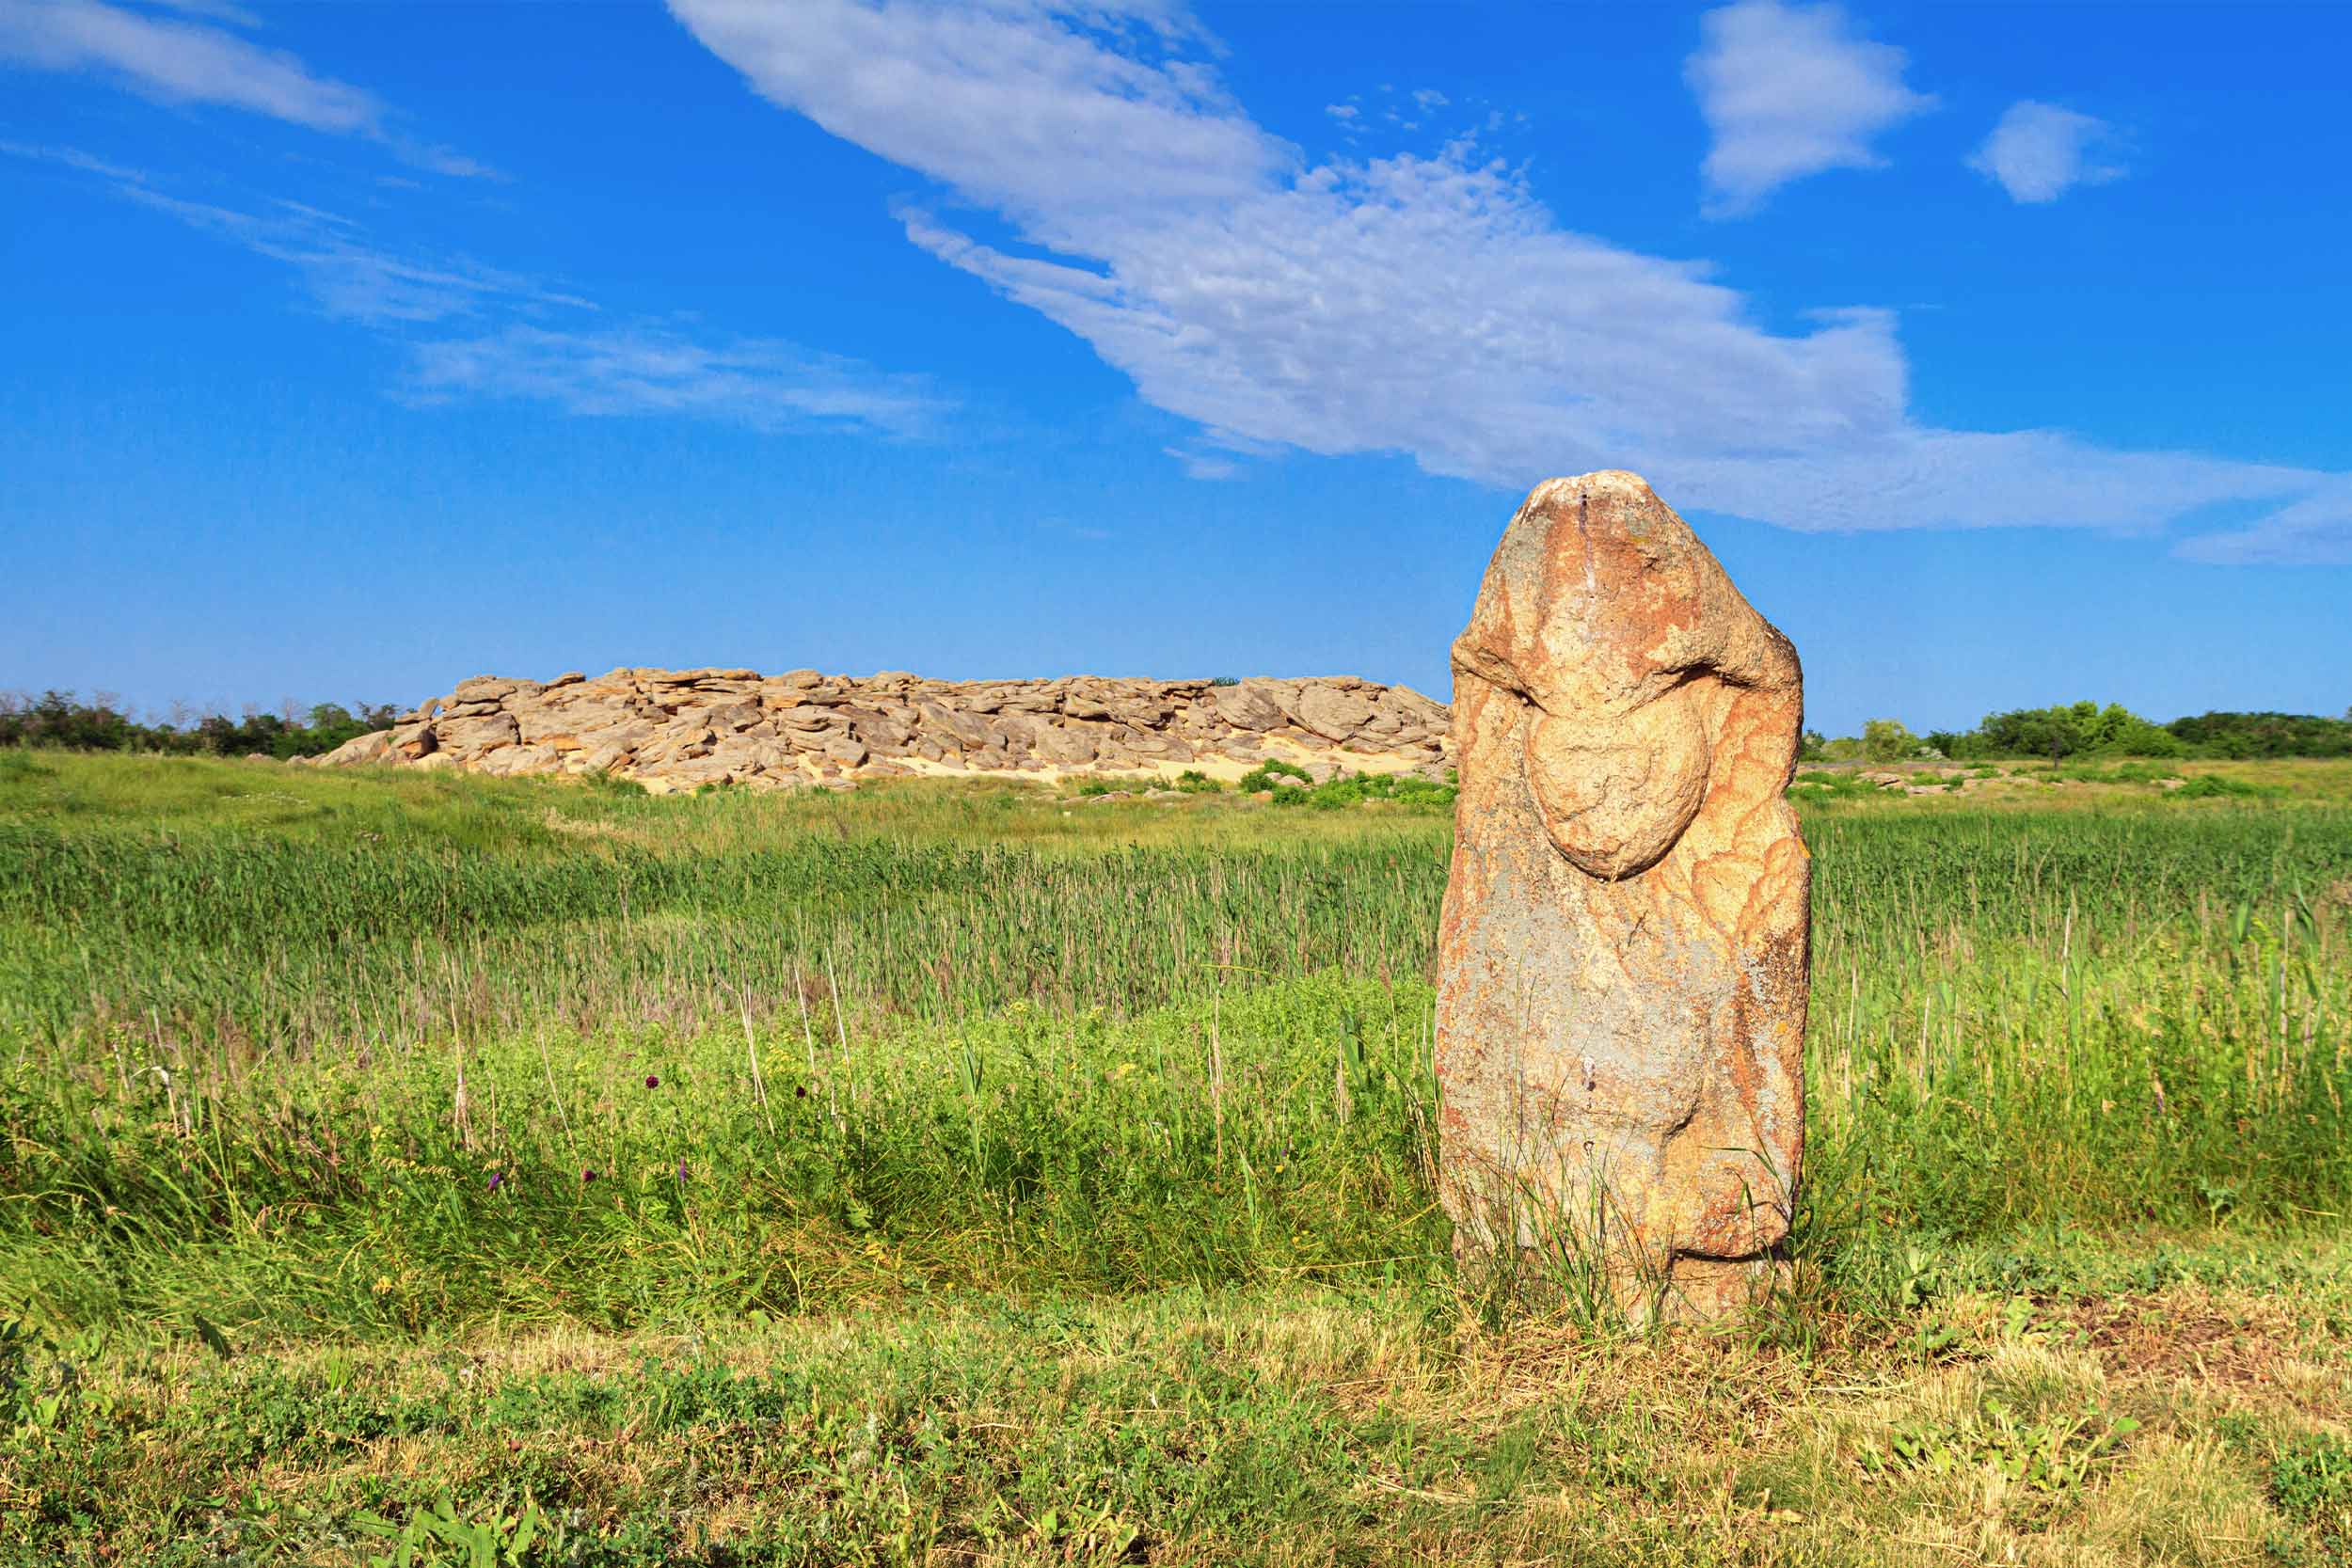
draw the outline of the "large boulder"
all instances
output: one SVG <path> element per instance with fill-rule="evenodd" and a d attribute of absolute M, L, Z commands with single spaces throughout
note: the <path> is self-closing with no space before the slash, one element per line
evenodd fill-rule
<path fill-rule="evenodd" d="M 1692 531 L 1634 474 L 1610 471 L 1539 484 L 1515 515 L 1487 568 L 1469 626 L 1454 645 L 1456 838 L 1439 935 L 1436 1062 L 1442 1089 L 1440 1189 L 1464 1259 L 1483 1263 L 1513 1251 L 1551 1266 L 1596 1267 L 1630 1313 L 1712 1316 L 1752 1300 L 1768 1284 L 1793 1210 L 1804 1131 L 1802 1053 L 1807 996 L 1808 856 L 1784 793 L 1793 767 L 1803 705 L 1797 653 L 1740 594 Z"/>
<path fill-rule="evenodd" d="M 515 744 L 518 738 L 518 725 L 514 716 L 500 710 L 477 715 L 456 718 L 444 717 L 437 720 L 433 725 L 438 750 L 454 753 L 463 759 L 501 747 Z"/>
<path fill-rule="evenodd" d="M 1302 688 L 1296 706 L 1297 721 L 1301 727 L 1337 744 L 1350 739 L 1375 717 L 1375 705 L 1357 691 L 1343 689 L 1329 683 L 1315 682 Z"/>

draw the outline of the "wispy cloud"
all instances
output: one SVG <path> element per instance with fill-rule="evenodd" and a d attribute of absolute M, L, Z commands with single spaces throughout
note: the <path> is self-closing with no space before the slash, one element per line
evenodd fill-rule
<path fill-rule="evenodd" d="M 1208 454 L 1174 446 L 1163 448 L 1164 454 L 1174 459 L 1183 466 L 1188 477 L 1201 481 L 1219 482 L 1239 478 L 1241 471 L 1240 466 L 1230 457 Z"/>
<path fill-rule="evenodd" d="M 314 72 L 294 53 L 261 45 L 214 23 L 250 26 L 257 20 L 238 7 L 194 0 L 168 0 L 173 8 L 198 20 L 164 16 L 94 0 L 7 0 L 0 4 L 0 61 L 36 70 L 99 72 L 148 97 L 169 103 L 220 105 L 258 114 L 326 134 L 361 136 L 378 142 L 409 164 L 455 177 L 485 177 L 495 172 L 475 160 L 401 132 L 385 104 L 364 89 Z"/>
<path fill-rule="evenodd" d="M 263 23 L 258 14 L 229 0 L 145 0 L 148 5 L 221 22 L 247 29 L 260 28 Z"/>
<path fill-rule="evenodd" d="M 1967 160 L 1968 166 L 2000 184 L 2019 203 L 2048 203 L 2078 184 L 2100 184 L 2122 178 L 2126 171 L 2120 163 L 2111 161 L 2118 138 L 2111 124 L 2095 117 L 2046 103 L 2020 101 L 2006 111 L 1983 144 Z"/>
<path fill-rule="evenodd" d="M 316 306 L 328 316 L 375 326 L 436 323 L 490 312 L 558 307 L 594 309 L 588 300 L 463 257 L 389 248 L 352 219 L 299 203 L 274 201 L 248 211 L 175 197 L 142 180 L 118 183 L 119 195 L 294 269 Z"/>
<path fill-rule="evenodd" d="M 2202 535 L 2185 541 L 2174 553 L 2186 559 L 2218 564 L 2352 565 L 2352 477 L 2339 476 L 2327 486 L 2241 529 Z"/>
<path fill-rule="evenodd" d="M 174 194 L 157 177 L 66 148 L 0 142 L 0 154 L 46 163 L 101 182 L 122 198 L 289 268 L 319 313 L 370 328 L 400 350 L 407 362 L 396 394 L 414 404 L 440 404 L 469 397 L 528 400 L 583 415 L 671 415 L 720 420 L 762 430 L 853 429 L 888 436 L 919 435 L 947 407 L 922 381 L 773 340 L 690 333 L 680 323 L 609 322 L 596 304 L 574 290 L 455 254 L 439 254 L 387 243 L 347 216 L 297 201 L 267 200 L 233 205 Z"/>
<path fill-rule="evenodd" d="M 1517 172 L 1459 139 L 1433 155 L 1311 162 L 1250 120 L 1203 64 L 1104 24 L 1104 7 L 1003 0 L 982 8 L 844 0 L 672 0 L 685 24 L 770 99 L 937 182 L 957 200 L 1003 215 L 1019 243 L 985 244 L 918 202 L 898 209 L 911 241 L 1081 336 L 1155 405 L 1199 422 L 1219 449 L 1269 443 L 1320 453 L 1407 452 L 1430 471 L 1515 489 L 1549 474 L 1618 466 L 1642 469 L 1680 504 L 1807 530 L 2033 524 L 2152 530 L 2221 502 L 2290 504 L 2333 482 L 2329 475 L 2190 453 L 2112 451 L 2057 431 L 1943 430 L 1914 418 L 1894 315 L 1872 308 L 1821 311 L 1804 332 L 1772 333 L 1704 264 L 1648 257 L 1563 228 Z M 971 131 L 1003 121 L 1012 146 Z"/>
<path fill-rule="evenodd" d="M 783 341 L 752 340 L 703 343 L 658 323 L 565 331 L 515 323 L 484 337 L 415 344 L 409 390 L 416 400 L 429 402 L 463 395 L 546 402 L 582 416 L 679 415 L 739 423 L 757 430 L 847 429 L 906 436 L 923 432 L 944 408 L 918 378 L 883 376 L 862 363 L 815 354 Z"/>
<path fill-rule="evenodd" d="M 1833 168 L 1878 168 L 1885 164 L 1871 145 L 1879 135 L 1933 106 L 1935 100 L 1904 85 L 1905 52 L 1859 36 L 1837 5 L 1790 5 L 1779 0 L 1741 0 L 1703 16 L 1701 47 L 1686 61 L 1685 73 L 1713 139 L 1702 168 L 1710 215 L 1730 216 L 1752 212 L 1773 191 L 1793 180 Z"/>

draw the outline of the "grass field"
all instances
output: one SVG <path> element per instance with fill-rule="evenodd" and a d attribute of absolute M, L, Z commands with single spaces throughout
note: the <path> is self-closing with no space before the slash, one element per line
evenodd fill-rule
<path fill-rule="evenodd" d="M 0 1562 L 652 1563 L 1006 1562 L 2336 1563 L 2352 1555 L 2352 767 L 2191 767 L 2243 784 L 2189 790 L 2126 774 L 1903 796 L 1825 785 L 1800 799 L 1817 873 L 1809 1155 L 1790 1291 L 1748 1323 L 1657 1334 L 1481 1299 L 1453 1275 L 1430 1186 L 1429 960 L 1449 832 L 1441 809 L 1389 802 L 1320 813 L 1222 796 L 1111 802 L 978 784 L 802 797 L 648 797 L 627 787 L 0 752 Z"/>

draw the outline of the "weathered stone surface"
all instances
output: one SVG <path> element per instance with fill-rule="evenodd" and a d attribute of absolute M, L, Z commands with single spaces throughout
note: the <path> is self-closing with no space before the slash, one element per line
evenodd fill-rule
<path fill-rule="evenodd" d="M 1415 692 L 1338 675 L 1293 681 L 1252 676 L 1236 685 L 1083 676 L 1034 681 L 945 682 L 894 671 L 862 678 L 799 671 L 765 677 L 745 670 L 667 671 L 621 667 L 593 680 L 570 672 L 544 684 L 482 675 L 405 715 L 397 728 L 354 741 L 321 761 L 413 765 L 428 756 L 447 756 L 444 766 L 495 772 L 608 772 L 665 789 L 721 783 L 787 788 L 860 777 L 994 770 L 1049 774 L 1065 771 L 1165 777 L 1196 766 L 1231 780 L 1269 758 L 1294 762 L 1320 780 L 1340 768 L 1443 775 L 1446 709 Z"/>
<path fill-rule="evenodd" d="M 393 731 L 376 731 L 358 737 L 338 750 L 338 754 L 348 752 L 347 762 L 373 764 L 388 760 Z"/>
<path fill-rule="evenodd" d="M 460 682 L 447 700 L 453 706 L 479 701 L 493 701 L 516 691 L 522 683 L 515 680 L 484 675 Z"/>
<path fill-rule="evenodd" d="M 1439 935 L 1437 1063 L 1442 1088 L 1441 1193 L 1466 1259 L 1518 1253 L 1596 1263 L 1629 1311 L 1709 1316 L 1746 1303 L 1772 1278 L 1773 1251 L 1788 1227 L 1804 1137 L 1801 1054 L 1807 995 L 1809 860 L 1784 792 L 1792 771 L 1803 707 L 1796 651 L 1747 604 L 1689 527 L 1634 474 L 1608 471 L 1539 484 L 1518 512 L 1488 566 L 1470 625 L 1454 645 L 1454 752 L 1460 777 L 1455 846 Z"/>
<path fill-rule="evenodd" d="M 383 760 L 413 763 L 437 751 L 437 738 L 430 722 L 402 723 L 387 733 L 389 754 Z M 379 760 L 375 753 L 362 756 L 359 750 L 362 743 L 372 737 L 363 736 L 327 754 L 330 759 L 340 763 Z"/>
<path fill-rule="evenodd" d="M 561 765 L 561 756 L 553 748 L 540 745 L 516 745 L 498 748 L 488 752 L 472 765 L 476 770 L 494 775 L 511 776 L 556 771 Z"/>
<path fill-rule="evenodd" d="M 847 732 L 830 733 L 822 746 L 823 752 L 835 762 L 848 767 L 854 767 L 864 762 L 868 754 L 868 749 L 863 741 Z"/>
<path fill-rule="evenodd" d="M 517 721 L 510 714 L 494 711 L 457 719 L 444 718 L 436 721 L 434 726 L 439 750 L 462 754 L 470 752 L 481 752 L 515 743 L 518 736 Z"/>
<path fill-rule="evenodd" d="M 1375 705 L 1356 692 L 1319 683 L 1303 689 L 1298 701 L 1297 719 L 1302 727 L 1332 742 L 1343 742 L 1350 738 L 1375 718 Z"/>

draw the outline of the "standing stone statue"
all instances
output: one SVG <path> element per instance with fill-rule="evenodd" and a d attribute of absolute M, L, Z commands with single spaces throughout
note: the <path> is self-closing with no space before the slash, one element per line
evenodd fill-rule
<path fill-rule="evenodd" d="M 1486 571 L 1469 626 L 1454 645 L 1454 741 L 1461 792 L 1439 941 L 1436 1063 L 1442 1090 L 1440 1187 L 1466 1263 L 1512 1262 L 1526 1279 L 1562 1266 L 1601 1282 L 1630 1315 L 1715 1316 L 1754 1299 L 1772 1277 L 1772 1251 L 1788 1231 L 1804 1132 L 1802 1050 L 1807 1000 L 1809 858 L 1786 796 L 1802 722 L 1801 671 L 1793 645 L 1745 601 L 1690 528 L 1633 473 L 1606 471 L 1540 483 L 1515 515 Z"/>

